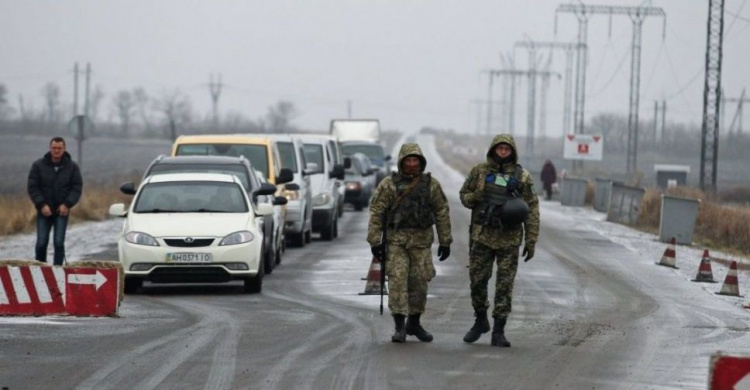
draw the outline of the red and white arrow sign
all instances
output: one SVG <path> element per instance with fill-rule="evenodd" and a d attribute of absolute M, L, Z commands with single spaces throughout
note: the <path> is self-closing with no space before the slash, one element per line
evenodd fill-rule
<path fill-rule="evenodd" d="M 107 278 L 103 274 L 97 270 L 95 275 L 87 274 L 78 274 L 76 273 L 68 274 L 67 279 L 68 284 L 81 284 L 83 285 L 88 284 L 95 285 L 97 292 L 103 284 L 107 282 Z"/>
<path fill-rule="evenodd" d="M 716 353 L 711 358 L 711 364 L 709 372 L 709 390 L 750 390 L 750 356 L 729 356 Z"/>
<path fill-rule="evenodd" d="M 0 315 L 54 315 L 107 316 L 116 315 L 119 305 L 119 268 L 76 268 L 27 265 L 29 266 L 0 266 Z"/>

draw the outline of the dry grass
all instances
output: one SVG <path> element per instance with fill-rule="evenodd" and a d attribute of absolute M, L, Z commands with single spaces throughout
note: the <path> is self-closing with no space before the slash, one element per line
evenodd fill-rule
<path fill-rule="evenodd" d="M 678 187 L 666 191 L 668 195 L 694 199 L 701 199 L 698 215 L 694 231 L 694 240 L 706 246 L 722 250 L 734 255 L 745 255 L 750 253 L 750 208 L 741 206 L 731 206 L 718 203 L 698 189 L 683 187 Z M 661 191 L 654 189 L 649 189 L 645 194 L 639 216 L 639 228 L 650 231 L 658 230 L 660 222 L 661 208 Z"/>
<path fill-rule="evenodd" d="M 84 191 L 81 199 L 77 205 L 72 208 L 70 223 L 72 224 L 83 221 L 98 221 L 106 219 L 110 204 L 119 202 L 129 203 L 132 197 L 122 194 L 119 190 L 119 184 L 96 184 L 88 185 L 84 182 Z M 36 212 L 30 200 L 26 194 L 6 195 L 0 196 L 0 210 L 3 210 L 3 217 L 0 221 L 0 235 L 7 235 L 32 232 L 35 230 Z M 134 179 L 129 178 L 122 181 Z"/>

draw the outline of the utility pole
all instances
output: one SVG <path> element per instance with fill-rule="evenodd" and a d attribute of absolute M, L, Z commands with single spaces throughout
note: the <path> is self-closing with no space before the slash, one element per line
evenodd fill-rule
<path fill-rule="evenodd" d="M 550 84 L 550 75 L 546 74 L 541 76 L 542 85 L 541 86 L 540 118 L 539 119 L 539 135 L 543 141 L 546 136 L 546 125 L 547 103 L 547 99 L 548 91 Z M 545 71 L 549 71 L 552 57 L 551 52 L 543 69 Z"/>
<path fill-rule="evenodd" d="M 543 41 L 536 41 L 528 40 L 516 42 L 515 47 L 520 47 L 530 49 L 540 49 L 561 50 L 565 52 L 566 60 L 566 64 L 564 80 L 563 118 L 563 134 L 574 134 L 571 121 L 572 102 L 573 62 L 573 55 L 586 46 L 579 43 L 567 43 Z"/>
<path fill-rule="evenodd" d="M 661 121 L 660 142 L 663 143 L 666 130 L 666 113 L 667 107 L 666 100 L 662 100 L 661 110 L 662 109 Z"/>
<path fill-rule="evenodd" d="M 705 62 L 704 103 L 703 110 L 700 172 L 700 188 L 705 191 L 716 191 L 718 151 L 721 92 L 721 71 L 722 65 L 724 0 L 709 0 L 707 30 L 707 40 Z M 707 164 L 711 164 L 710 172 L 707 168 Z"/>
<path fill-rule="evenodd" d="M 87 63 L 86 68 L 85 90 L 84 103 L 84 110 L 83 114 L 87 119 L 89 117 L 90 103 L 90 85 L 91 67 L 90 63 Z"/>
<path fill-rule="evenodd" d="M 558 73 L 547 71 L 541 71 L 529 69 L 530 70 L 504 69 L 492 69 L 483 71 L 489 74 L 490 80 L 497 76 L 502 76 L 515 78 L 516 77 L 526 77 L 530 80 L 534 79 L 537 77 L 541 77 L 553 75 L 560 77 Z M 529 127 L 530 134 L 528 134 L 529 139 L 527 141 L 527 157 L 530 161 L 533 155 L 533 127 Z M 535 103 L 533 93 L 528 103 L 529 103 L 528 112 L 532 111 Z M 513 104 L 515 90 L 512 92 L 511 100 Z"/>
<path fill-rule="evenodd" d="M 743 88 L 742 92 L 739 98 L 725 98 L 722 94 L 721 106 L 722 110 L 722 114 L 721 118 L 724 119 L 725 108 L 727 103 L 737 103 L 737 109 L 728 130 L 723 126 L 721 126 L 721 130 L 723 131 L 727 130 L 727 135 L 736 134 L 741 134 L 743 131 L 743 107 L 744 103 L 750 103 L 750 98 L 746 98 L 746 90 Z M 735 129 L 735 124 L 736 122 L 738 125 Z"/>
<path fill-rule="evenodd" d="M 78 63 L 76 62 L 74 66 L 74 95 L 73 112 L 73 116 L 77 115 L 78 113 L 78 94 L 79 96 L 78 89 L 78 73 L 79 75 Z"/>
<path fill-rule="evenodd" d="M 487 109 L 486 132 L 487 136 L 491 134 L 492 116 L 493 94 L 493 85 L 494 75 L 493 71 L 490 71 L 489 74 L 488 86 Z"/>
<path fill-rule="evenodd" d="M 502 115 L 507 118 L 508 133 L 513 136 L 515 136 L 515 99 L 517 82 L 516 81 L 516 77 L 524 77 L 520 74 L 511 73 L 503 75 L 503 79 L 507 82 L 504 83 L 506 87 L 509 85 L 509 90 L 504 90 L 504 94 L 508 95 L 508 103 L 505 108 L 507 115 Z M 515 70 L 515 63 L 514 56 L 507 56 L 509 57 L 501 56 L 505 69 Z"/>
<path fill-rule="evenodd" d="M 637 152 L 639 101 L 642 26 L 645 19 L 650 16 L 659 16 L 666 19 L 666 15 L 662 8 L 658 7 L 586 5 L 582 4 L 563 4 L 558 7 L 557 12 L 573 13 L 579 18 L 579 31 L 578 40 L 580 44 L 586 44 L 588 16 L 594 14 L 606 14 L 610 16 L 609 32 L 611 37 L 611 20 L 613 15 L 625 15 L 630 17 L 633 25 L 633 31 L 631 47 L 631 75 L 628 126 L 628 150 L 627 173 L 634 173 L 637 169 Z M 578 68 L 582 81 L 577 87 L 585 88 L 585 64 L 578 63 Z M 576 119 L 580 121 L 576 129 L 583 128 L 583 108 L 584 95 L 580 96 L 581 102 L 580 116 Z M 663 25 L 663 38 L 666 30 L 666 21 Z M 579 59 L 584 59 L 579 54 Z M 579 94 L 578 88 L 575 94 Z M 579 93 L 585 94 L 583 90 Z"/>
<path fill-rule="evenodd" d="M 212 117 L 213 127 L 213 131 L 217 131 L 219 126 L 218 109 L 218 104 L 223 84 L 221 74 L 219 74 L 217 80 L 214 79 L 214 75 L 210 73 L 209 90 L 212 99 L 213 113 Z"/>

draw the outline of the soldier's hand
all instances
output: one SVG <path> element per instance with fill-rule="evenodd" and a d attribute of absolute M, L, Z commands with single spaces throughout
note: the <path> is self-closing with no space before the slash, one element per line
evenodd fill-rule
<path fill-rule="evenodd" d="M 371 252 L 374 257 L 379 261 L 382 262 L 385 254 L 385 249 L 383 244 L 371 247 Z"/>
<path fill-rule="evenodd" d="M 483 202 L 485 199 L 485 195 L 483 190 L 475 190 L 471 195 L 472 200 L 474 204 L 478 204 Z"/>
<path fill-rule="evenodd" d="M 535 251 L 535 244 L 529 244 L 527 243 L 524 248 L 522 254 L 524 257 L 524 262 L 527 262 L 533 258 Z"/>
<path fill-rule="evenodd" d="M 449 257 L 450 255 L 450 247 L 448 246 L 439 246 L 438 249 L 437 254 L 439 257 L 439 261 L 443 261 Z"/>

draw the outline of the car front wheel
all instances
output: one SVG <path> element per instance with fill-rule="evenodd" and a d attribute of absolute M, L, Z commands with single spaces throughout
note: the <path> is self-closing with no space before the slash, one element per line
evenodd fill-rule
<path fill-rule="evenodd" d="M 260 293 L 262 290 L 262 283 L 264 275 L 264 267 L 262 262 L 257 273 L 257 275 L 244 280 L 244 291 L 247 293 Z"/>
<path fill-rule="evenodd" d="M 134 294 L 141 288 L 143 284 L 143 280 L 139 278 L 125 278 L 124 289 L 124 293 L 127 294 Z"/>

